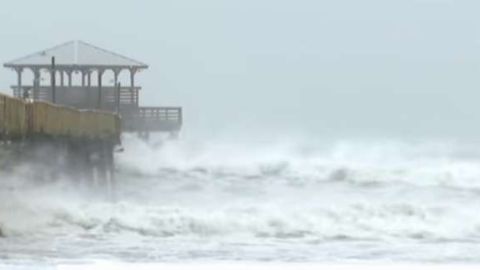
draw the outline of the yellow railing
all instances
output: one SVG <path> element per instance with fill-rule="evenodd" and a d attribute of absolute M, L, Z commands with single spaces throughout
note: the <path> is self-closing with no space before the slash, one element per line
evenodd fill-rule
<path fill-rule="evenodd" d="M 0 134 L 3 134 L 4 136 L 13 138 L 26 136 L 27 132 L 27 128 L 26 103 L 19 99 L 6 96 L 0 94 Z"/>
<path fill-rule="evenodd" d="M 45 102 L 28 102 L 15 98 L 0 94 L 0 136 L 13 139 L 39 135 L 58 137 L 63 137 L 93 139 L 119 139 L 121 130 L 119 116 L 115 114 L 103 111 L 79 110 L 68 107 L 53 104 Z"/>

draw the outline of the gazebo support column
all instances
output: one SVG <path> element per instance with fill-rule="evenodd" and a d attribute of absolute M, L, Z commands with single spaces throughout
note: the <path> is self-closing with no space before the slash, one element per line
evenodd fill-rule
<path fill-rule="evenodd" d="M 72 70 L 68 70 L 66 71 L 68 78 L 68 86 L 71 87 L 72 87 Z"/>
<path fill-rule="evenodd" d="M 86 81 L 87 89 L 86 87 L 87 97 L 87 107 L 90 108 L 94 108 L 96 105 L 96 103 L 92 101 L 92 96 L 91 79 L 91 70 L 87 69 L 88 70 L 85 70 Z"/>
<path fill-rule="evenodd" d="M 97 70 L 98 76 L 98 96 L 97 105 L 97 109 L 101 109 L 102 107 L 102 76 L 104 72 L 104 70 L 103 69 L 99 69 Z"/>
<path fill-rule="evenodd" d="M 32 71 L 34 75 L 33 84 L 33 97 L 36 101 L 37 100 L 39 96 L 39 92 L 40 80 L 40 70 L 37 68 L 32 68 Z"/>
<path fill-rule="evenodd" d="M 51 99 L 52 103 L 56 103 L 56 76 L 55 61 L 55 57 L 52 57 L 51 60 L 50 74 L 51 84 L 50 83 L 51 89 Z"/>
<path fill-rule="evenodd" d="M 121 69 L 113 69 L 114 77 L 114 85 L 116 86 L 118 82 L 118 77 L 121 71 Z"/>
<path fill-rule="evenodd" d="M 115 110 L 118 114 L 119 110 L 119 104 L 120 90 L 120 86 L 118 82 L 118 77 L 121 71 L 121 69 L 113 69 L 114 75 L 114 90 Z"/>
<path fill-rule="evenodd" d="M 61 82 L 60 84 L 63 88 L 64 84 L 64 71 L 62 70 L 60 70 L 60 80 Z"/>
<path fill-rule="evenodd" d="M 23 68 L 20 67 L 15 69 L 17 73 L 17 95 L 20 97 L 26 98 L 27 97 L 27 93 L 23 91 L 22 86 L 22 76 Z"/>
<path fill-rule="evenodd" d="M 85 85 L 85 78 L 86 74 L 84 70 L 81 70 L 81 84 L 83 88 Z"/>
<path fill-rule="evenodd" d="M 135 94 L 135 74 L 137 70 L 135 68 L 131 68 L 130 70 L 130 74 L 131 90 L 131 102 L 133 105 L 134 101 L 137 106 L 138 106 L 138 99 L 139 98 L 135 99 L 136 92 Z"/>

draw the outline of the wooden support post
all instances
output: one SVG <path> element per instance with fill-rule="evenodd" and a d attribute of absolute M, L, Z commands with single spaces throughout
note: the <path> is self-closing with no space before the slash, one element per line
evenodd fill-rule
<path fill-rule="evenodd" d="M 56 103 L 56 83 L 55 79 L 56 75 L 55 62 L 55 57 L 52 57 L 51 60 L 51 70 L 50 74 L 51 78 L 51 83 L 52 99 L 52 103 Z"/>
<path fill-rule="evenodd" d="M 115 201 L 116 199 L 116 181 L 115 177 L 114 158 L 114 144 L 110 142 L 106 142 L 105 145 L 105 160 L 107 180 L 107 188 L 108 196 L 110 200 Z"/>
<path fill-rule="evenodd" d="M 97 105 L 97 109 L 101 109 L 102 107 L 102 76 L 104 71 L 103 69 L 99 69 L 97 70 L 98 74 L 98 92 Z"/>
<path fill-rule="evenodd" d="M 121 70 L 121 69 L 116 68 L 118 69 L 113 69 L 114 75 L 114 109 L 117 114 L 119 111 L 119 98 L 120 92 L 119 94 L 120 88 L 120 84 L 118 81 L 118 77 Z"/>
<path fill-rule="evenodd" d="M 27 92 L 25 91 L 23 91 L 22 84 L 22 74 L 23 68 L 16 68 L 17 76 L 17 90 L 15 96 L 20 97 L 26 98 L 27 96 Z"/>
<path fill-rule="evenodd" d="M 85 85 L 85 77 L 86 75 L 84 70 L 81 70 L 81 84 L 83 88 Z"/>
<path fill-rule="evenodd" d="M 97 105 L 93 102 L 92 101 L 92 97 L 91 80 L 91 75 L 92 71 L 91 70 L 87 70 L 86 72 L 87 80 L 87 103 L 88 108 L 93 108 Z"/>
<path fill-rule="evenodd" d="M 135 74 L 137 70 L 135 68 L 131 68 L 130 71 L 130 78 L 132 98 L 132 104 L 135 104 L 138 108 L 138 97 L 136 97 L 137 94 L 135 90 Z"/>
<path fill-rule="evenodd" d="M 118 115 L 120 112 L 120 98 L 121 84 L 119 81 L 116 86 L 115 93 L 115 110 Z"/>
<path fill-rule="evenodd" d="M 73 71 L 69 69 L 70 70 L 65 71 L 67 72 L 68 80 L 68 86 L 71 87 L 72 87 L 72 73 Z"/>
<path fill-rule="evenodd" d="M 39 97 L 39 93 L 40 79 L 40 70 L 37 68 L 33 68 L 32 70 L 34 74 L 33 85 L 33 92 L 34 98 L 36 101 Z"/>
<path fill-rule="evenodd" d="M 83 184 L 88 187 L 92 184 L 92 171 L 90 167 L 89 154 L 88 144 L 83 140 L 74 139 L 72 140 L 67 140 L 67 147 L 66 160 L 67 164 L 66 165 L 68 174 L 75 183 L 79 185 Z"/>
<path fill-rule="evenodd" d="M 116 86 L 118 82 L 118 77 L 121 71 L 121 69 L 115 68 L 114 70 L 113 68 L 114 78 L 114 85 Z"/>
<path fill-rule="evenodd" d="M 93 187 L 96 180 L 95 177 L 95 170 L 94 161 L 92 160 L 94 152 L 93 150 L 94 146 L 88 141 L 86 141 L 86 145 L 85 150 L 83 154 L 83 158 L 85 158 L 86 168 L 86 176 L 85 181 L 87 185 L 87 187 Z"/>
<path fill-rule="evenodd" d="M 81 140 L 81 144 L 79 150 L 79 158 L 81 159 L 83 170 L 82 177 L 83 175 L 83 182 L 86 187 L 90 189 L 93 188 L 96 181 L 95 176 L 95 168 L 94 153 L 96 149 L 96 145 L 94 145 L 92 141 L 88 140 Z"/>

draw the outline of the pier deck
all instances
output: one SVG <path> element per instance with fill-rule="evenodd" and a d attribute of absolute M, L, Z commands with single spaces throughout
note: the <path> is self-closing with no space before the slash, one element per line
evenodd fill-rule
<path fill-rule="evenodd" d="M 71 41 L 51 48 L 10 61 L 3 65 L 7 68 L 13 69 L 17 74 L 17 84 L 11 87 L 15 97 L 59 104 L 79 109 L 91 109 L 114 112 L 120 114 L 125 132 L 147 133 L 152 132 L 165 132 L 178 135 L 183 123 L 183 116 L 181 107 L 160 106 L 156 107 L 140 107 L 140 92 L 142 88 L 135 83 L 135 76 L 140 72 L 148 68 L 147 64 L 95 46 L 82 41 Z M 23 83 L 23 74 L 27 69 L 33 73 L 33 83 Z M 129 83 L 121 86 L 122 76 L 128 74 Z M 110 81 L 114 84 L 107 84 L 104 77 L 106 73 L 113 77 Z"/>
<path fill-rule="evenodd" d="M 36 165 L 45 165 L 35 173 L 37 178 L 43 175 L 53 175 L 49 172 L 63 172 L 68 175 L 72 175 L 89 183 L 97 182 L 109 186 L 109 191 L 114 184 L 114 166 L 113 153 L 115 145 L 120 144 L 121 126 L 120 117 L 116 114 L 109 112 L 94 110 L 80 110 L 60 105 L 36 101 L 27 101 L 0 94 L 0 146 L 14 147 L 17 155 L 12 157 L 2 158 L 3 161 L 8 160 L 11 164 L 29 162 Z M 4 164 L 0 164 L 1 169 Z"/>
<path fill-rule="evenodd" d="M 103 179 L 113 186 L 113 154 L 114 146 L 120 143 L 121 132 L 136 132 L 141 138 L 148 139 L 150 132 L 167 132 L 174 138 L 178 135 L 183 123 L 182 107 L 141 107 L 139 100 L 139 93 L 142 88 L 135 83 L 135 75 L 148 68 L 146 64 L 81 41 L 71 41 L 5 63 L 4 67 L 14 70 L 17 75 L 17 84 L 12 87 L 14 97 L 0 95 L 0 146 L 15 145 L 20 156 L 19 160 L 31 159 L 37 163 L 45 164 L 45 168 L 56 171 L 65 170 L 89 181 Z M 23 83 L 23 71 L 32 71 L 33 82 Z M 129 83 L 121 85 L 122 77 L 126 72 Z M 114 78 L 109 81 L 104 78 L 105 73 L 109 73 Z"/>

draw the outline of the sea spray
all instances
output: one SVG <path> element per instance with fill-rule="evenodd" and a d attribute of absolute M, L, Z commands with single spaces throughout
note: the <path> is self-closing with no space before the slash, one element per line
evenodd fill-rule
<path fill-rule="evenodd" d="M 1 178 L 0 190 L 3 203 L 0 209 L 0 222 L 3 234 L 0 250 L 14 257 L 54 257 L 58 258 L 108 256 L 131 260 L 194 260 L 202 258 L 257 260 L 282 258 L 286 260 L 319 260 L 333 257 L 347 259 L 352 257 L 368 259 L 394 258 L 413 260 L 433 260 L 441 255 L 443 259 L 459 260 L 479 258 L 473 247 L 480 241 L 480 217 L 476 214 L 480 203 L 478 198 L 480 170 L 478 166 L 480 148 L 475 145 L 461 145 L 450 142 L 360 141 L 276 141 L 272 143 L 222 140 L 201 142 L 192 140 L 169 141 L 156 146 L 127 136 L 124 140 L 125 151 L 117 154 L 117 201 L 112 202 L 87 189 L 79 189 L 74 179 L 64 179 L 54 182 L 39 182 L 20 173 Z M 56 252 L 46 254 L 45 246 Z M 25 248 L 24 242 L 33 243 Z M 448 246 L 450 253 L 444 255 Z"/>

